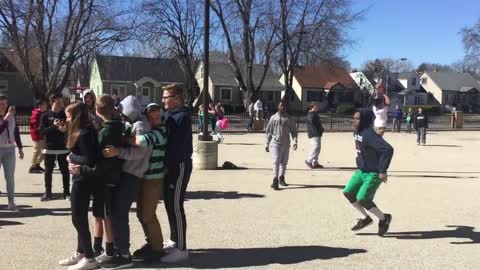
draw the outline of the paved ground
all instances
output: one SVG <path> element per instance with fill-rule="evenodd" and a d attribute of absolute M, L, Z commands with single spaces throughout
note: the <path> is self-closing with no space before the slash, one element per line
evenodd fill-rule
<path fill-rule="evenodd" d="M 391 232 L 384 239 L 375 235 L 376 226 L 370 226 L 357 235 L 349 230 L 357 216 L 342 196 L 341 189 L 351 175 L 354 157 L 353 143 L 350 133 L 329 133 L 324 136 L 321 162 L 328 168 L 312 172 L 304 168 L 303 161 L 309 148 L 305 134 L 301 134 L 299 151 L 292 153 L 287 180 L 292 185 L 286 190 L 275 192 L 268 188 L 271 180 L 270 156 L 263 152 L 263 135 L 228 135 L 220 149 L 220 158 L 222 162 L 227 160 L 249 169 L 236 171 L 195 171 L 192 177 L 186 206 L 189 225 L 188 234 L 189 246 L 193 254 L 190 262 L 180 267 L 203 269 L 221 268 L 324 269 L 478 269 L 480 246 L 480 213 L 478 209 L 480 194 L 480 173 L 478 158 L 480 132 L 439 132 L 428 135 L 428 147 L 416 147 L 414 135 L 388 133 L 386 137 L 397 150 L 391 167 L 389 183 L 381 186 L 376 199 L 380 208 L 393 214 Z M 29 162 L 23 161 L 17 165 L 17 203 L 22 209 L 14 214 L 5 210 L 6 197 L 2 194 L 0 200 L 0 269 L 61 269 L 56 262 L 73 251 L 76 243 L 74 230 L 70 222 L 69 203 L 61 199 L 41 204 L 42 176 L 25 174 Z M 133 250 L 144 244 L 140 226 L 133 212 L 131 216 Z M 165 212 L 161 204 L 158 211 L 166 232 Z M 56 175 L 54 190 L 61 191 L 60 175 Z M 32 148 L 27 148 L 25 156 L 30 157 Z M 149 268 L 168 267 L 164 265 L 156 265 Z M 5 192 L 3 182 L 0 187 Z"/>

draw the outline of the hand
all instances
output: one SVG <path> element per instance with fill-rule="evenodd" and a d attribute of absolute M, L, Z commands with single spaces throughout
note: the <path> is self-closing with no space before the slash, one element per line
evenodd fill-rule
<path fill-rule="evenodd" d="M 115 147 L 111 145 L 107 145 L 102 151 L 102 155 L 103 153 L 104 157 L 109 158 L 116 157 L 118 155 L 118 151 Z"/>
<path fill-rule="evenodd" d="M 24 156 L 24 154 L 23 149 L 19 148 L 19 159 L 22 160 L 23 160 Z"/>
<path fill-rule="evenodd" d="M 69 154 L 66 158 L 66 159 L 68 163 L 72 163 L 71 160 L 71 155 L 73 154 Z"/>
<path fill-rule="evenodd" d="M 266 152 L 269 152 L 269 146 L 266 146 L 265 149 Z"/>
<path fill-rule="evenodd" d="M 55 119 L 53 125 L 58 128 L 62 125 L 62 121 L 59 119 Z"/>
<path fill-rule="evenodd" d="M 67 127 L 64 123 L 62 126 L 61 124 L 58 128 L 60 132 L 66 132 L 67 128 Z"/>
<path fill-rule="evenodd" d="M 76 164 L 69 163 L 69 172 L 74 175 L 79 175 L 80 173 L 80 165 L 76 165 Z"/>
<path fill-rule="evenodd" d="M 297 143 L 293 144 L 293 150 L 296 151 L 297 149 Z"/>
<path fill-rule="evenodd" d="M 379 174 L 379 178 L 381 182 L 386 183 L 387 183 L 388 178 L 387 174 Z"/>

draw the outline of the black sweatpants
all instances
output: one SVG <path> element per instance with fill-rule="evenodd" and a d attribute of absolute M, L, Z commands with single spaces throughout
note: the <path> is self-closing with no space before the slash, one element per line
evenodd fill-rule
<path fill-rule="evenodd" d="M 165 179 L 165 199 L 164 197 L 165 206 L 168 216 L 171 234 L 171 240 L 175 242 L 180 250 L 187 250 L 186 235 L 187 224 L 184 207 L 185 194 L 186 192 L 192 170 L 192 160 L 188 159 L 181 163 L 173 166 L 167 166 L 168 172 Z"/>
<path fill-rule="evenodd" d="M 72 185 L 71 200 L 71 204 L 72 222 L 74 226 L 77 231 L 78 243 L 77 252 L 82 253 L 88 258 L 93 258 L 94 254 L 92 246 L 92 241 L 89 226 L 88 218 L 88 214 L 90 203 L 90 197 L 94 190 L 94 187 L 90 181 L 74 181 Z"/>
<path fill-rule="evenodd" d="M 132 204 L 136 199 L 138 192 L 140 183 L 140 179 L 133 175 L 126 173 L 122 173 L 117 185 L 113 187 L 108 187 L 111 197 L 111 209 L 110 216 L 115 248 L 119 254 L 125 255 L 129 254 L 130 240 L 129 213 Z"/>
<path fill-rule="evenodd" d="M 66 159 L 69 154 L 61 154 L 57 155 L 53 154 L 44 154 L 45 170 L 44 177 L 46 192 L 48 194 L 52 194 L 52 176 L 55 164 L 55 160 L 57 160 L 62 175 L 63 185 L 63 195 L 70 195 L 70 174 L 68 168 L 68 163 Z"/>

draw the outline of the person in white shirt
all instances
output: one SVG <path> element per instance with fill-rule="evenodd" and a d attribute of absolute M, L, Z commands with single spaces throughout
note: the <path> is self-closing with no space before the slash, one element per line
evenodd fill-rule
<path fill-rule="evenodd" d="M 376 133 L 383 136 L 387 124 L 388 116 L 388 108 L 390 105 L 390 99 L 385 93 L 385 86 L 381 79 L 376 86 L 376 92 L 373 101 L 372 105 L 372 109 L 375 115 L 374 125 Z"/>

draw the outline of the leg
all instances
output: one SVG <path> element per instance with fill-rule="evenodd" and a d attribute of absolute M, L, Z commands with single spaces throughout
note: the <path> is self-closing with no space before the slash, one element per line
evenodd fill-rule
<path fill-rule="evenodd" d="M 43 150 L 45 147 L 45 141 L 43 140 L 37 142 L 39 146 L 39 155 L 37 161 L 36 160 L 37 165 L 40 165 L 44 159 Z"/>
<path fill-rule="evenodd" d="M 425 144 L 426 144 L 426 128 L 422 128 L 421 131 L 422 143 Z"/>
<path fill-rule="evenodd" d="M 312 150 L 307 161 L 309 164 L 314 165 L 318 163 L 318 158 L 320 151 L 320 137 L 314 137 L 309 139 L 312 146 Z"/>
<path fill-rule="evenodd" d="M 398 128 L 397 132 L 400 133 L 401 131 L 401 120 L 398 120 Z"/>
<path fill-rule="evenodd" d="M 417 136 L 417 144 L 420 144 L 421 134 L 421 128 L 417 128 L 416 132 Z"/>
<path fill-rule="evenodd" d="M 63 184 L 63 191 L 64 197 L 69 196 L 70 196 L 70 174 L 68 168 L 68 163 L 66 159 L 68 155 L 69 154 L 64 154 L 60 155 L 57 155 L 57 159 L 60 171 L 61 171 Z"/>
<path fill-rule="evenodd" d="M 74 182 L 72 188 L 71 206 L 72 212 L 72 222 L 75 227 L 77 231 L 80 244 L 81 248 L 84 252 L 86 258 L 94 258 L 94 255 L 92 247 L 90 230 L 89 229 L 88 216 L 88 212 L 91 192 L 90 188 L 87 183 L 78 182 Z"/>
<path fill-rule="evenodd" d="M 31 168 L 34 168 L 41 163 L 38 162 L 40 156 L 42 155 L 41 150 L 40 143 L 36 141 L 34 141 L 33 144 L 33 150 L 31 164 Z"/>
<path fill-rule="evenodd" d="M 157 179 L 153 180 L 143 180 L 143 185 L 140 192 L 141 196 L 138 198 L 137 209 L 137 216 L 144 230 L 146 240 L 149 245 L 154 251 L 161 252 L 163 249 L 163 238 L 161 229 L 160 224 L 157 218 L 156 212 L 157 206 L 161 196 L 163 188 L 164 183 L 163 179 Z"/>
<path fill-rule="evenodd" d="M 103 219 L 99 217 L 94 217 L 93 233 L 94 237 L 94 251 L 96 256 L 100 255 L 104 249 L 103 248 Z"/>
<path fill-rule="evenodd" d="M 288 162 L 289 158 L 289 155 L 290 145 L 281 145 L 280 154 L 280 169 L 279 174 L 280 172 L 280 177 L 285 176 Z"/>
<path fill-rule="evenodd" d="M 15 186 L 14 180 L 16 162 L 15 155 L 15 148 L 13 147 L 10 149 L 6 149 L 1 151 L 2 157 L 2 164 L 4 168 L 4 176 L 6 181 L 6 185 L 8 198 L 8 204 L 14 208 L 14 204 Z"/>
<path fill-rule="evenodd" d="M 54 155 L 45 155 L 45 171 L 44 175 L 45 187 L 45 195 L 47 195 L 47 197 L 52 195 L 52 180 L 53 168 L 54 170 L 56 156 Z"/>

